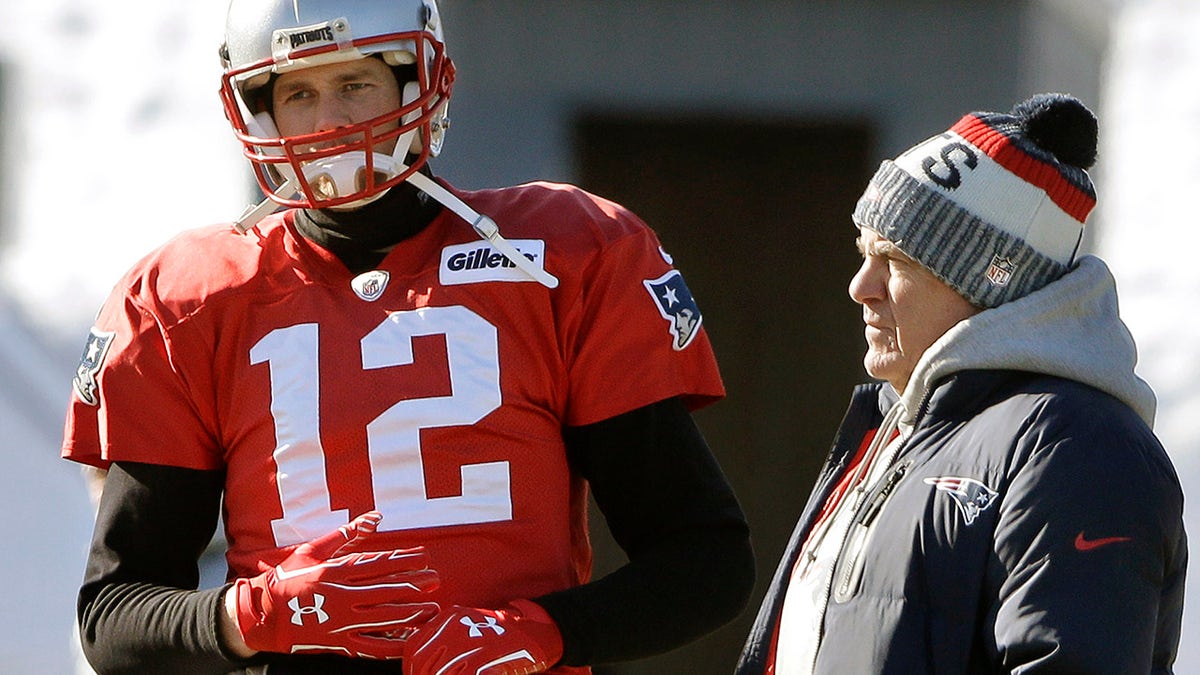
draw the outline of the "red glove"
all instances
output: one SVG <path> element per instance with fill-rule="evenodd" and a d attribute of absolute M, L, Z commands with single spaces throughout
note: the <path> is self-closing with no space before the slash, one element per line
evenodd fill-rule
<path fill-rule="evenodd" d="M 247 646 L 254 650 L 286 653 L 323 652 L 377 659 L 392 659 L 402 657 L 404 640 L 413 627 L 425 623 L 441 609 L 435 602 L 418 602 L 420 594 L 436 589 L 440 583 L 436 572 L 428 567 L 424 548 L 365 551 L 382 517 L 378 512 L 368 512 L 334 531 L 298 547 L 276 567 L 263 566 L 264 572 L 257 577 L 235 581 L 238 628 Z"/>
<path fill-rule="evenodd" d="M 541 606 L 529 600 L 516 600 L 501 609 L 489 610 L 453 606 L 416 631 L 408 640 L 403 662 L 403 675 L 525 675 L 543 672 L 561 660 L 563 649 L 561 634 L 556 624 Z"/>

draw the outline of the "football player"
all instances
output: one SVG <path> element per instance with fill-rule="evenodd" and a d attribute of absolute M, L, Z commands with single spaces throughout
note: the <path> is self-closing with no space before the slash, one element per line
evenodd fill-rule
<path fill-rule="evenodd" d="M 435 1 L 233 0 L 228 11 L 221 95 L 227 116 L 268 199 L 232 223 L 185 231 L 138 262 L 116 286 L 96 318 L 75 377 L 62 451 L 66 458 L 107 470 L 77 615 L 85 653 L 98 672 L 217 672 L 588 673 L 588 664 L 639 658 L 678 647 L 728 622 L 744 605 L 754 580 L 746 519 L 690 413 L 725 393 L 698 305 L 653 231 L 625 208 L 570 185 L 543 183 L 468 192 L 434 176 L 429 161 L 441 152 L 454 74 Z M 586 516 L 589 488 L 629 563 L 593 581 Z M 198 591 L 197 561 L 221 520 L 227 546 L 228 584 Z"/>

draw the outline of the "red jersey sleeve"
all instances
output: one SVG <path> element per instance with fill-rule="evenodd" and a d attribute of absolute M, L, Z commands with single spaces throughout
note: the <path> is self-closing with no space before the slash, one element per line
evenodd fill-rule
<path fill-rule="evenodd" d="M 104 468 L 114 461 L 132 461 L 202 469 L 219 468 L 223 463 L 212 434 L 193 404 L 171 348 L 167 328 L 124 283 L 113 292 L 101 310 L 90 333 L 73 380 L 73 388 L 66 418 L 62 457 Z"/>
<path fill-rule="evenodd" d="M 583 281 L 581 321 L 574 352 L 569 363 L 570 399 L 566 419 L 571 426 L 590 424 L 674 396 L 682 396 L 692 410 L 724 397 L 724 388 L 698 304 L 653 231 L 623 209 L 616 212 L 625 229 L 596 256 Z"/>

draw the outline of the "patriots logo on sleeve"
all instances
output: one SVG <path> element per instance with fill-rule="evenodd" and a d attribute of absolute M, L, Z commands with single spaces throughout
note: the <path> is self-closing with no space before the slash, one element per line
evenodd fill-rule
<path fill-rule="evenodd" d="M 103 363 L 115 333 L 101 331 L 93 326 L 89 335 L 73 380 L 74 389 L 82 401 L 93 406 L 98 404 L 97 391 L 98 387 L 95 377 Z"/>
<path fill-rule="evenodd" d="M 685 349 L 692 341 L 698 332 L 702 322 L 702 316 L 698 307 L 680 272 L 676 270 L 672 270 L 657 279 L 642 281 L 646 288 L 656 302 L 659 312 L 668 325 L 668 331 L 673 337 L 672 348 L 677 351 Z"/>

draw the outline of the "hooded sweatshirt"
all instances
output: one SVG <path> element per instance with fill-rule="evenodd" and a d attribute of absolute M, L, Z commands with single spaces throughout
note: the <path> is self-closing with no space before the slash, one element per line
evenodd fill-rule
<path fill-rule="evenodd" d="M 922 401 L 936 382 L 955 372 L 970 370 L 1011 370 L 1050 375 L 1085 384 L 1111 395 L 1131 407 L 1149 427 L 1153 424 L 1156 401 L 1150 386 L 1133 372 L 1137 359 L 1135 341 L 1119 317 L 1116 283 L 1106 264 L 1098 258 L 1086 255 L 1070 273 L 1037 291 L 961 321 L 928 348 L 918 362 L 900 401 L 907 413 L 900 422 L 911 423 Z"/>

